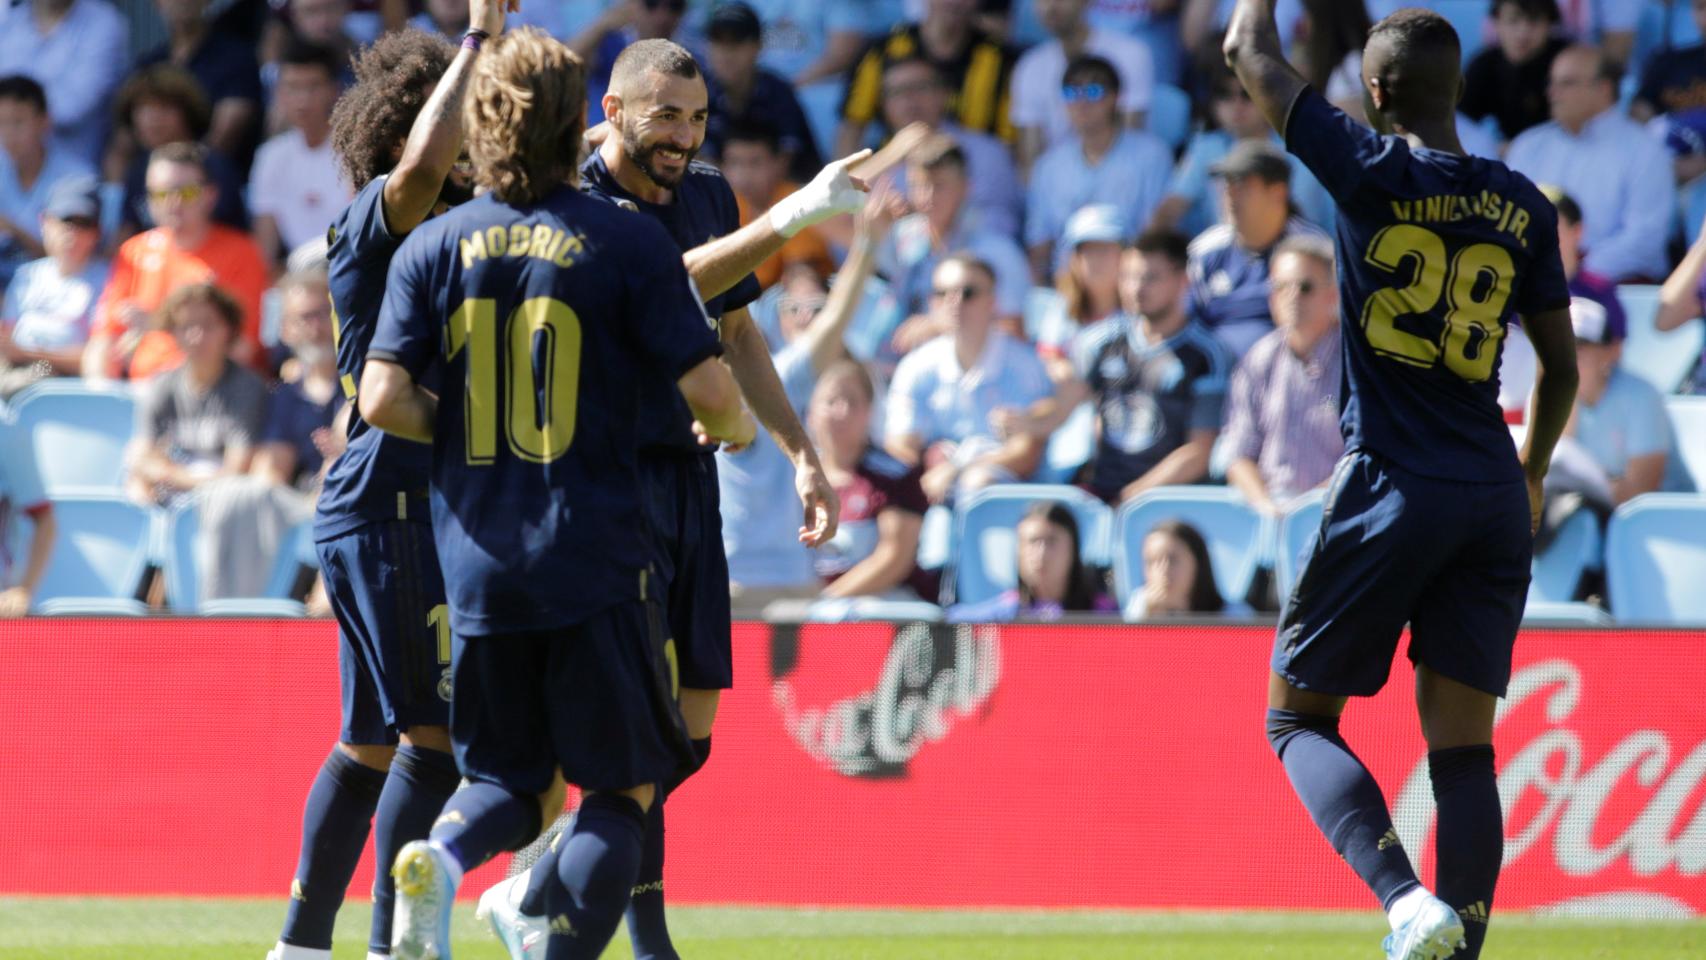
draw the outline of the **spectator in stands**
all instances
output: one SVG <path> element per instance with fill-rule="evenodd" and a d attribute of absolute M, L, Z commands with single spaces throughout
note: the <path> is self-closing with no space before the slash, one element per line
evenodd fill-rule
<path fill-rule="evenodd" d="M 957 253 L 940 260 L 932 275 L 931 314 L 945 332 L 904 357 L 896 370 L 889 393 L 885 445 L 889 453 L 909 467 L 923 464 L 922 484 L 932 503 L 950 502 L 957 492 L 969 492 L 991 484 L 1026 480 L 1039 464 L 1043 443 L 1028 431 L 1013 431 L 999 437 L 995 424 L 998 410 L 1026 410 L 1049 395 L 1048 374 L 1028 344 L 996 329 L 995 271 L 974 254 Z"/>
<path fill-rule="evenodd" d="M 163 325 L 179 343 L 185 362 L 146 384 L 139 394 L 135 435 L 126 457 L 131 469 L 126 485 L 132 497 L 143 504 L 166 503 L 216 477 L 247 473 L 266 413 L 267 389 L 259 377 L 230 360 L 231 349 L 242 328 L 242 307 L 212 283 L 194 283 L 177 289 L 159 308 Z"/>
<path fill-rule="evenodd" d="M 632 42 L 647 39 L 676 39 L 686 10 L 686 0 L 620 0 L 609 4 L 599 18 L 593 21 L 579 33 L 563 40 L 586 65 L 589 102 L 588 127 L 603 122 L 602 98 L 608 89 L 612 67 L 617 56 Z M 696 53 L 694 57 L 702 63 L 705 59 Z"/>
<path fill-rule="evenodd" d="M 1086 16 L 1089 0 L 1036 0 L 1036 16 L 1051 38 L 1031 48 L 1018 61 L 1013 72 L 1011 120 L 1018 133 L 1021 165 L 1028 171 L 1037 158 L 1075 134 L 1085 136 L 1068 123 L 1070 101 L 1066 95 L 1073 82 L 1068 76 L 1068 66 L 1082 57 L 1093 56 L 1108 64 L 1116 82 L 1105 86 L 1107 106 L 1113 110 L 1116 127 L 1143 127 L 1155 81 L 1150 51 L 1142 42 L 1127 34 L 1090 26 Z"/>
<path fill-rule="evenodd" d="M 866 34 L 873 28 L 886 30 L 890 23 L 877 24 L 877 13 L 866 9 L 870 4 L 824 2 L 820 0 L 753 0 L 752 5 L 764 24 L 761 64 L 790 81 L 792 85 L 801 90 L 828 82 L 839 88 L 841 79 L 859 57 L 867 41 Z"/>
<path fill-rule="evenodd" d="M 1634 497 L 1661 489 L 1672 444 L 1670 426 L 1661 395 L 1650 383 L 1620 368 L 1621 346 L 1626 331 L 1597 302 L 1581 297 L 1572 297 L 1571 316 L 1577 340 L 1579 384 L 1575 407 L 1547 481 L 1548 494 L 1579 493 L 1587 505 L 1603 516 Z"/>
<path fill-rule="evenodd" d="M 1124 612 L 1125 619 L 1133 621 L 1198 614 L 1247 614 L 1248 610 L 1241 605 L 1229 605 L 1222 596 L 1215 582 L 1207 546 L 1200 532 L 1181 520 L 1168 520 L 1157 524 L 1143 539 L 1141 554 L 1144 576 L 1143 587 L 1129 599 Z"/>
<path fill-rule="evenodd" d="M 1601 47 L 1611 68 L 1621 74 L 1628 65 L 1634 46 L 1637 23 L 1645 3 L 1620 0 L 1561 0 L 1561 28 L 1564 34 L 1583 44 L 1596 44 Z"/>
<path fill-rule="evenodd" d="M 1270 291 L 1268 277 L 1269 257 L 1281 241 L 1293 235 L 1322 236 L 1319 230 L 1292 212 L 1289 183 L 1291 165 L 1285 155 L 1263 141 L 1241 141 L 1210 171 L 1222 180 L 1222 202 L 1227 222 L 1204 231 L 1189 246 L 1190 310 L 1192 317 L 1217 337 L 1234 359 L 1240 358 L 1255 342 L 1274 328 L 1268 305 Z"/>
<path fill-rule="evenodd" d="M 1323 237 L 1297 236 L 1282 242 L 1273 256 L 1270 303 L 1277 329 L 1258 340 L 1233 371 L 1227 403 L 1226 432 L 1233 459 L 1227 467 L 1227 479 L 1260 512 L 1278 515 L 1293 498 L 1325 484 L 1345 446 L 1339 427 L 1340 351 L 1339 308 L 1332 242 Z"/>
<path fill-rule="evenodd" d="M 1231 361 L 1216 339 L 1191 320 L 1185 308 L 1187 251 L 1185 238 L 1174 233 L 1147 233 L 1122 255 L 1121 267 L 1122 312 L 1083 332 L 1073 355 L 1074 378 L 1059 385 L 1054 395 L 1030 409 L 1025 426 L 1008 428 L 1047 438 L 1084 401 L 1094 404 L 1098 422 L 1096 450 L 1081 479 L 1086 487 L 1109 503 L 1122 503 L 1155 486 L 1196 483 L 1207 476 L 1210 456 L 1219 430 Z"/>
<path fill-rule="evenodd" d="M 1507 154 L 1508 165 L 1538 183 L 1557 184 L 1577 200 L 1585 215 L 1584 264 L 1591 270 L 1615 282 L 1664 276 L 1667 267 L 1666 244 L 1675 207 L 1675 193 L 1670 156 L 1660 143 L 1616 108 L 1616 67 L 1593 47 L 1575 46 L 1560 52 L 1553 63 L 1548 91 L 1553 120 L 1525 132 L 1512 143 Z"/>
<path fill-rule="evenodd" d="M 206 16 L 207 0 L 155 0 L 169 33 L 168 44 L 139 58 L 140 69 L 168 62 L 189 72 L 212 103 L 205 137 L 207 144 L 238 163 L 240 172 L 254 145 L 262 115 L 263 92 L 253 46 L 240 38 L 215 31 Z"/>
<path fill-rule="evenodd" d="M 1654 320 L 1654 327 L 1661 332 L 1675 329 L 1701 316 L 1706 310 L 1706 227 L 1689 249 L 1684 258 L 1666 280 L 1661 291 L 1659 308 Z M 1706 353 L 1682 391 L 1697 394 L 1706 394 Z"/>
<path fill-rule="evenodd" d="M 893 599 L 936 599 L 937 578 L 917 567 L 916 558 L 923 516 L 930 504 L 921 483 L 921 465 L 906 466 L 871 442 L 871 427 L 876 394 L 870 373 L 854 359 L 844 358 L 831 364 L 823 373 L 812 396 L 806 421 L 843 508 L 836 537 L 815 552 L 814 569 L 824 584 L 824 597 L 878 596 Z"/>
<path fill-rule="evenodd" d="M 90 336 L 95 304 L 107 278 L 108 264 L 98 256 L 100 204 L 97 185 L 92 177 L 62 180 L 49 195 L 40 222 L 46 257 L 21 266 L 8 287 L 0 311 L 0 353 L 8 363 L 18 366 L 41 364 L 44 375 L 75 376 L 80 372 L 83 351 Z"/>
<path fill-rule="evenodd" d="M 1494 0 L 1492 11 L 1497 42 L 1474 55 L 1464 73 L 1465 93 L 1459 109 L 1475 122 L 1494 117 L 1505 140 L 1512 140 L 1525 131 L 1546 122 L 1551 117 L 1547 93 L 1552 62 L 1569 43 L 1553 35 L 1560 17 L 1556 0 Z"/>
<path fill-rule="evenodd" d="M 69 178 L 93 175 L 93 168 L 78 157 L 51 144 L 51 120 L 43 87 L 24 75 L 0 76 L 0 283 L 8 282 L 19 266 L 42 256 L 41 218 L 47 200 L 57 184 Z"/>
<path fill-rule="evenodd" d="M 286 0 L 282 17 L 270 22 L 262 44 L 264 60 L 268 63 L 278 62 L 286 49 L 294 42 L 304 42 L 329 49 L 339 65 L 347 65 L 357 48 L 349 30 L 350 0 Z"/>
<path fill-rule="evenodd" d="M 1124 236 L 1134 236 L 1139 225 L 1146 223 L 1165 195 L 1172 168 L 1172 153 L 1163 142 L 1148 132 L 1128 129 L 1122 124 L 1118 104 L 1122 80 L 1111 63 L 1094 55 L 1074 59 L 1064 73 L 1063 94 L 1073 136 L 1057 141 L 1038 160 L 1032 172 L 1026 210 L 1025 238 L 1034 275 L 1040 279 L 1050 277 L 1064 264 L 1065 255 L 1057 255 L 1057 245 L 1073 213 L 1092 204 L 1111 206 L 1121 218 Z"/>
<path fill-rule="evenodd" d="M 808 182 L 824 165 L 811 129 L 792 86 L 787 79 L 758 65 L 765 30 L 751 7 L 737 0 L 717 6 L 712 12 L 707 31 L 708 47 L 706 65 L 711 94 L 710 109 L 701 156 L 713 163 L 723 157 L 723 146 L 730 130 L 762 124 L 774 129 L 787 176 L 798 183 Z"/>
<path fill-rule="evenodd" d="M 949 619 L 959 622 L 1007 622 L 1018 619 L 1055 620 L 1067 613 L 1108 614 L 1118 609 L 1096 572 L 1083 562 L 1081 536 L 1076 516 L 1067 506 L 1059 502 L 1041 501 L 1032 504 L 1016 527 L 1015 564 L 1018 586 L 982 603 L 957 605 L 949 611 Z"/>
<path fill-rule="evenodd" d="M 103 169 L 109 182 L 122 183 L 123 199 L 117 239 L 121 242 L 138 232 L 156 225 L 149 211 L 146 178 L 151 153 L 167 144 L 202 140 L 210 120 L 207 101 L 192 75 L 172 65 L 162 64 L 138 72 L 122 87 L 115 110 L 118 126 Z M 243 183 L 229 157 L 210 147 L 205 153 L 208 176 L 219 191 L 212 218 L 219 223 L 242 231 L 248 228 L 248 216 L 242 197 Z"/>
<path fill-rule="evenodd" d="M 1308 82 L 1331 102 L 1361 118 L 1363 114 L 1362 50 L 1372 23 L 1363 0 L 1302 0 L 1302 9 L 1297 28 L 1301 37 L 1294 47 L 1293 56 L 1299 70 Z"/>
<path fill-rule="evenodd" d="M 875 270 L 875 249 L 903 211 L 904 202 L 885 184 L 877 183 L 856 222 L 856 229 L 848 255 L 827 294 L 820 276 L 813 270 L 796 267 L 786 272 L 781 280 L 783 291 L 776 304 L 781 344 L 772 357 L 789 400 L 802 414 L 807 409 L 818 377 L 837 361 L 854 357 L 848 343 L 848 332 L 861 317 L 867 283 Z M 870 359 L 891 372 L 899 357 L 878 348 Z M 868 333 L 864 338 L 863 347 L 879 346 Z"/>
<path fill-rule="evenodd" d="M 887 63 L 918 52 L 938 68 L 955 92 L 950 102 L 958 125 L 975 132 L 991 134 L 1011 144 L 1016 135 L 1009 119 L 1009 77 L 1013 62 L 1011 53 L 996 39 L 981 32 L 971 23 L 977 0 L 926 0 L 922 21 L 902 23 L 867 49 L 851 73 L 833 154 L 843 157 L 863 145 L 870 123 L 877 118 Z"/>
<path fill-rule="evenodd" d="M 22 538 L 15 535 L 11 522 L 15 516 L 27 516 L 32 527 L 21 570 L 13 567 L 13 550 L 0 550 L 0 618 L 15 618 L 27 615 L 48 564 L 57 536 L 57 524 L 51 503 L 42 489 L 39 475 L 27 457 L 0 457 L 0 543 L 11 545 L 22 543 Z"/>
<path fill-rule="evenodd" d="M 931 282 L 941 257 L 953 251 L 968 250 L 988 265 L 995 282 L 993 307 L 998 320 L 1012 330 L 1018 330 L 1031 280 L 1029 263 L 1017 244 L 1005 236 L 984 229 L 976 211 L 966 209 L 968 186 L 966 159 L 962 150 L 944 135 L 927 140 L 909 158 L 906 173 L 908 198 L 915 213 L 896 222 L 879 254 L 878 267 L 891 284 L 908 318 L 895 334 L 895 346 L 903 355 L 925 342 L 948 332 L 946 313 L 928 310 L 931 300 Z"/>
<path fill-rule="evenodd" d="M 331 49 L 299 41 L 288 44 L 279 65 L 276 105 L 287 129 L 262 145 L 256 155 L 248 191 L 253 218 L 253 235 L 269 266 L 277 269 L 289 252 L 302 244 L 324 236 L 333 217 L 352 195 L 338 168 L 330 137 L 330 117 L 338 92 L 339 62 Z"/>
<path fill-rule="evenodd" d="M 1706 43 L 1699 42 L 1683 47 L 1659 50 L 1650 59 L 1641 77 L 1640 85 L 1630 106 L 1630 113 L 1635 119 L 1644 121 L 1656 115 L 1706 110 Z M 1693 19 L 1702 36 L 1706 38 L 1706 2 L 1695 1 L 1690 5 Z"/>
<path fill-rule="evenodd" d="M 31 77 L 47 91 L 48 112 L 52 121 L 54 147 L 92 166 L 100 160 L 110 121 L 109 104 L 129 65 L 128 28 L 124 18 L 104 0 L 29 0 L 0 9 L 0 75 L 20 74 Z"/>
<path fill-rule="evenodd" d="M 879 158 L 897 148 L 906 150 L 899 159 L 908 159 L 910 134 L 923 138 L 933 131 L 951 138 L 964 155 L 969 188 L 965 204 L 978 215 L 982 230 L 1017 238 L 1024 197 L 1008 146 L 991 135 L 969 131 L 955 122 L 950 112 L 952 91 L 940 69 L 923 57 L 915 54 L 891 59 L 883 70 L 881 114 L 886 128 L 896 133 L 880 152 Z"/>
<path fill-rule="evenodd" d="M 1060 298 L 1043 317 L 1036 334 L 1039 355 L 1048 363 L 1052 379 L 1060 383 L 1076 377 L 1071 362 L 1077 342 L 1086 330 L 1116 314 L 1120 308 L 1120 255 L 1129 232 L 1117 209 L 1106 204 L 1082 207 L 1068 220 L 1061 244 L 1068 252 L 1064 265 L 1056 272 L 1055 286 Z"/>
<path fill-rule="evenodd" d="M 424 32 L 437 33 L 452 41 L 459 41 L 469 24 L 469 12 L 467 3 L 462 0 L 425 0 L 421 11 L 409 19 L 409 25 Z"/>
<path fill-rule="evenodd" d="M 782 152 L 774 128 L 756 122 L 731 127 L 727 130 L 721 168 L 736 196 L 743 225 L 764 214 L 777 202 L 798 188 L 798 184 L 787 179 L 787 158 Z M 767 289 L 779 280 L 785 269 L 794 264 L 804 264 L 826 278 L 835 268 L 823 236 L 814 228 L 807 228 L 786 241 L 777 252 L 753 271 L 760 285 Z"/>
<path fill-rule="evenodd" d="M 217 283 L 237 304 L 240 335 L 232 340 L 233 355 L 242 363 L 261 363 L 260 316 L 262 295 L 268 284 L 268 273 L 260 251 L 246 234 L 214 223 L 211 216 L 219 189 L 208 181 L 204 146 L 181 142 L 156 149 L 147 171 L 150 212 L 159 226 L 129 239 L 119 249 L 107 284 L 96 307 L 95 330 L 84 355 L 85 376 L 147 378 L 176 364 L 183 356 L 168 325 L 154 323 L 152 315 L 176 288 L 195 283 Z"/>

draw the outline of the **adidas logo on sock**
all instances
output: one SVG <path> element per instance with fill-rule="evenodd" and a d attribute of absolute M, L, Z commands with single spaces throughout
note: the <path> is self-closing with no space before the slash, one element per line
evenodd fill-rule
<path fill-rule="evenodd" d="M 560 914 L 551 918 L 549 925 L 550 934 L 556 936 L 563 936 L 578 937 L 578 933 L 567 916 Z"/>
<path fill-rule="evenodd" d="M 1471 922 L 1483 925 L 1487 925 L 1489 918 L 1488 910 L 1484 901 L 1476 901 L 1457 911 L 1466 922 Z"/>
<path fill-rule="evenodd" d="M 1400 838 L 1395 829 L 1389 829 L 1379 840 L 1377 846 L 1377 851 L 1384 851 L 1390 848 L 1399 846 L 1401 842 Z"/>
<path fill-rule="evenodd" d="M 290 899 L 301 902 L 307 902 L 301 879 L 293 878 L 290 889 Z"/>

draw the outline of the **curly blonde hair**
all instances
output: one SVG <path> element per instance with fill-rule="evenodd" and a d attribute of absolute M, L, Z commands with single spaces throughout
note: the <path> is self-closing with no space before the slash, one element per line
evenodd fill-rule
<path fill-rule="evenodd" d="M 576 173 L 588 95 L 582 62 L 567 46 L 531 26 L 497 37 L 479 60 L 464 106 L 464 127 L 476 181 L 504 203 L 520 205 L 535 203 Z"/>

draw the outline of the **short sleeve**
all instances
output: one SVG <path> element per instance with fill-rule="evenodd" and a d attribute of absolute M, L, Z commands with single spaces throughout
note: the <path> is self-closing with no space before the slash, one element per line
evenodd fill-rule
<path fill-rule="evenodd" d="M 1357 191 L 1368 169 L 1379 160 L 1387 149 L 1387 143 L 1369 128 L 1352 119 L 1311 88 L 1305 87 L 1293 104 L 1285 129 L 1286 148 L 1309 169 L 1334 198 L 1342 203 Z"/>
<path fill-rule="evenodd" d="M 383 191 L 388 176 L 379 176 L 358 191 L 343 215 L 334 224 L 329 239 L 330 244 L 346 243 L 359 261 L 380 260 L 389 258 L 403 238 L 391 231 L 385 219 L 383 205 Z"/>
<path fill-rule="evenodd" d="M 626 214 L 620 226 L 631 234 L 632 242 L 623 248 L 625 263 L 612 266 L 627 280 L 626 301 L 642 354 L 676 380 L 708 358 L 720 355 L 721 347 L 710 319 L 680 257 L 656 255 L 656 251 L 672 249 L 670 238 L 658 222 L 641 214 Z"/>
<path fill-rule="evenodd" d="M 902 360 L 896 369 L 887 398 L 888 409 L 883 435 L 892 441 L 905 436 L 920 436 L 926 443 L 932 439 L 922 422 L 927 397 L 922 395 L 928 388 L 926 373 L 926 357 L 916 351 Z"/>
<path fill-rule="evenodd" d="M 1532 253 L 1514 297 L 1514 307 L 1519 314 L 1531 315 L 1550 310 L 1567 308 L 1571 300 L 1559 249 L 1555 208 L 1535 191 L 1527 191 L 1529 199 L 1526 205 L 1531 216 L 1531 226 L 1528 236 L 1533 246 Z"/>
<path fill-rule="evenodd" d="M 422 235 L 404 243 L 393 260 L 387 277 L 385 294 L 368 351 L 368 358 L 396 362 L 418 381 L 435 357 L 443 336 L 432 318 L 430 271 L 427 258 L 436 252 L 435 246 Z"/>

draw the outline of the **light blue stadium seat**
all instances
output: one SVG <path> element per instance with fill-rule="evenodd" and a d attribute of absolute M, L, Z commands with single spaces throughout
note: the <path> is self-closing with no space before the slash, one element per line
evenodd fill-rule
<path fill-rule="evenodd" d="M 941 505 L 933 505 L 928 508 L 923 518 L 916 559 L 919 567 L 925 570 L 940 570 L 947 564 L 952 554 L 954 530 L 954 518 L 952 508 Z"/>
<path fill-rule="evenodd" d="M 1206 541 L 1217 588 L 1228 601 L 1241 602 L 1247 594 L 1256 570 L 1269 560 L 1270 527 L 1237 491 L 1225 487 L 1190 486 L 1154 488 L 1122 506 L 1115 519 L 1113 564 L 1118 602 L 1122 609 L 1143 584 L 1142 541 L 1157 523 L 1176 518 L 1196 528 Z"/>
<path fill-rule="evenodd" d="M 1274 564 L 1276 594 L 1283 604 L 1293 588 L 1306 560 L 1311 538 L 1319 529 L 1324 511 L 1324 494 L 1320 491 L 1313 491 L 1296 500 L 1278 520 Z"/>
<path fill-rule="evenodd" d="M 1524 609 L 1523 625 L 1568 625 L 1601 626 L 1611 625 L 1614 621 L 1605 611 L 1590 603 L 1572 602 L 1565 603 L 1530 600 Z"/>
<path fill-rule="evenodd" d="M 133 600 L 149 556 L 150 511 L 117 495 L 86 493 L 52 498 L 58 534 L 49 563 L 34 597 L 35 608 L 58 598 Z"/>
<path fill-rule="evenodd" d="M 1706 492 L 1706 396 L 1666 396 L 1665 403 L 1676 445 L 1676 455 L 1678 462 L 1675 466 L 1674 479 L 1666 487 L 1688 489 L 1682 485 L 1685 480 L 1694 490 Z"/>
<path fill-rule="evenodd" d="M 125 473 L 124 450 L 133 433 L 134 402 L 129 389 L 121 386 L 93 386 L 76 379 L 56 378 L 37 382 L 14 398 L 11 406 L 18 442 L 27 442 L 34 453 L 43 488 L 51 498 L 64 493 L 116 493 L 121 490 Z"/>
<path fill-rule="evenodd" d="M 306 617 L 303 603 L 288 599 L 252 598 L 207 600 L 198 607 L 197 612 L 200 616 L 212 617 L 286 619 Z"/>
<path fill-rule="evenodd" d="M 1090 403 L 1080 405 L 1052 435 L 1045 451 L 1044 461 L 1035 478 L 1038 483 L 1066 483 L 1072 480 L 1094 454 L 1096 441 L 1095 428 L 1095 409 Z"/>
<path fill-rule="evenodd" d="M 1465 65 L 1484 47 L 1485 31 L 1491 5 L 1485 0 L 1432 0 L 1431 3 L 1415 5 L 1429 7 L 1449 21 L 1458 34 L 1462 51 L 1462 60 Z"/>
<path fill-rule="evenodd" d="M 1659 287 L 1651 285 L 1623 285 L 1618 288 L 1618 297 L 1628 319 L 1628 331 L 1621 362 L 1624 368 L 1649 381 L 1662 393 L 1673 393 L 1695 369 L 1706 340 L 1706 324 L 1697 318 L 1674 330 L 1660 333 L 1654 326 L 1658 305 Z"/>
<path fill-rule="evenodd" d="M 1641 75 L 1653 55 L 1667 48 L 1683 47 L 1700 42 L 1699 29 L 1693 18 L 1690 3 L 1678 0 L 1669 4 L 1648 0 L 1642 9 L 1637 21 L 1636 36 L 1631 59 L 1634 69 L 1628 72 L 1637 77 Z M 1634 2 L 1634 0 L 1612 0 L 1612 2 Z"/>
<path fill-rule="evenodd" d="M 1045 484 L 992 485 L 965 498 L 955 509 L 955 552 L 954 602 L 978 604 L 1016 586 L 1016 526 L 1032 502 L 1061 501 L 1073 511 L 1080 529 L 1082 559 L 1095 566 L 1107 563 L 1113 520 L 1112 511 L 1100 500 L 1077 487 Z"/>
<path fill-rule="evenodd" d="M 923 622 L 940 622 L 945 613 L 939 605 L 925 601 L 886 600 L 872 597 L 854 598 L 828 598 L 809 602 L 801 619 L 806 622 L 829 623 L 872 621 Z"/>
<path fill-rule="evenodd" d="M 1529 593 L 1530 600 L 1554 603 L 1572 603 L 1583 576 L 1587 571 L 1600 568 L 1603 556 L 1603 545 L 1598 519 L 1590 511 L 1580 510 L 1566 519 L 1545 551 L 1535 556 L 1532 565 L 1532 577 Z"/>
<path fill-rule="evenodd" d="M 1622 624 L 1706 624 L 1706 525 L 1706 495 L 1661 493 L 1638 496 L 1615 511 L 1606 534 L 1606 567 L 1611 613 Z"/>
<path fill-rule="evenodd" d="M 209 606 L 226 600 L 202 601 L 200 597 L 200 572 L 196 554 L 196 542 L 199 530 L 199 505 L 193 497 L 174 506 L 167 514 L 165 522 L 165 547 L 162 563 L 166 579 L 166 601 L 171 610 L 182 612 L 203 612 Z M 261 600 L 288 601 L 300 567 L 305 564 L 317 567 L 317 560 L 305 560 L 312 552 L 311 523 L 303 523 L 288 532 L 283 539 L 262 597 L 253 598 L 224 598 L 234 603 Z"/>
<path fill-rule="evenodd" d="M 1175 151 L 1181 148 L 1190 135 L 1192 126 L 1191 100 L 1186 92 L 1172 84 L 1158 83 L 1153 88 L 1147 123 L 1148 129 Z"/>

